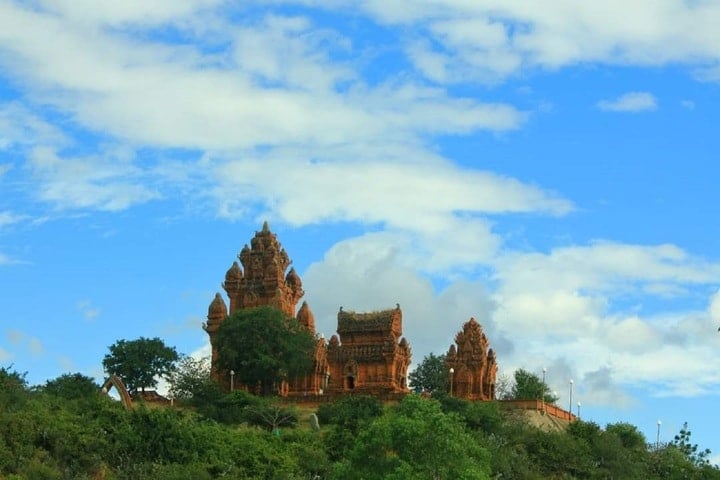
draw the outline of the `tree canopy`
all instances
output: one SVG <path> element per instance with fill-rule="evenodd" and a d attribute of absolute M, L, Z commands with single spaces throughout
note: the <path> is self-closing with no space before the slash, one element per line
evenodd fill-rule
<path fill-rule="evenodd" d="M 708 461 L 707 451 L 693 444 L 687 424 L 670 443 L 648 445 L 636 427 L 628 424 L 610 424 L 604 429 L 592 422 L 574 421 L 564 429 L 546 431 L 530 425 L 520 416 L 504 413 L 497 402 L 469 402 L 445 395 L 439 401 L 411 394 L 397 404 L 384 406 L 376 397 L 347 397 L 319 408 L 320 429 L 311 429 L 278 399 L 263 398 L 238 390 L 231 393 L 217 392 L 217 423 L 202 410 L 183 406 L 149 408 L 140 402 L 129 410 L 107 396 L 91 394 L 92 380 L 79 374 L 63 375 L 41 386 L 28 386 L 24 375 L 0 366 L 0 478 L 18 480 L 103 478 L 121 480 L 144 478 L 163 480 L 229 478 L 258 479 L 392 480 L 517 478 L 528 479 L 599 479 L 648 480 L 685 479 L 720 480 L 720 470 Z M 89 395 L 77 395 L 71 391 L 76 386 Z"/>
<path fill-rule="evenodd" d="M 337 478 L 373 480 L 371 479 L 449 479 L 482 480 L 490 478 L 490 459 L 487 451 L 476 443 L 455 416 L 443 414 L 438 401 L 411 395 L 405 398 L 386 415 L 378 418 L 360 432 L 354 447 L 337 467 Z"/>
<path fill-rule="evenodd" d="M 445 364 L 445 355 L 437 355 L 430 353 L 424 357 L 418 365 L 409 375 L 409 380 L 412 387 L 416 392 L 426 391 L 431 393 L 447 391 L 449 383 L 449 371 Z"/>
<path fill-rule="evenodd" d="M 515 371 L 514 376 L 514 383 L 511 389 L 510 398 L 516 400 L 537 400 L 544 399 L 545 402 L 553 404 L 559 400 L 557 396 L 553 394 L 547 384 L 542 382 L 542 380 L 535 374 L 521 368 Z"/>
<path fill-rule="evenodd" d="M 64 374 L 52 380 L 48 380 L 42 390 L 46 393 L 59 397 L 70 400 L 94 397 L 98 396 L 99 387 L 93 379 L 80 373 Z"/>
<path fill-rule="evenodd" d="M 203 397 L 207 390 L 213 390 L 216 386 L 214 381 L 211 377 L 211 365 L 209 357 L 195 358 L 191 356 L 184 355 L 180 357 L 170 378 L 170 386 L 169 393 L 172 398 L 178 400 L 188 400 L 198 397 Z"/>
<path fill-rule="evenodd" d="M 159 338 L 147 338 L 141 337 L 135 340 L 120 340 L 109 347 L 110 353 L 103 358 L 103 365 L 106 373 L 119 375 L 131 394 L 135 394 L 139 390 L 143 391 L 147 388 L 157 386 L 157 377 L 167 378 L 173 371 L 175 363 L 179 357 L 174 347 L 169 347 Z"/>
<path fill-rule="evenodd" d="M 215 339 L 215 346 L 218 352 L 218 366 L 225 371 L 233 370 L 238 381 L 249 386 L 261 385 L 264 393 L 269 393 L 275 383 L 285 378 L 294 378 L 309 373 L 313 364 L 313 355 L 316 343 L 314 336 L 295 319 L 272 307 L 264 306 L 250 309 L 241 309 L 223 321 L 218 330 Z"/>

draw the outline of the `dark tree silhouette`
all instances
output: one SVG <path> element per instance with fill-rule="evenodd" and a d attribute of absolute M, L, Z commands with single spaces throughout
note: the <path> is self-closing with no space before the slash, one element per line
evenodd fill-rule
<path fill-rule="evenodd" d="M 175 348 L 166 346 L 162 340 L 158 337 L 150 339 L 141 337 L 133 341 L 120 340 L 109 347 L 110 353 L 103 358 L 103 365 L 106 373 L 118 375 L 123 381 L 131 394 L 136 394 L 138 390 L 144 391 L 146 387 L 157 387 L 157 377 L 167 378 L 173 372 L 175 363 L 179 357 Z"/>
<path fill-rule="evenodd" d="M 237 380 L 249 386 L 261 385 L 264 394 L 269 394 L 276 383 L 286 378 L 293 378 L 301 376 L 309 372 L 313 364 L 313 356 L 316 340 L 313 335 L 293 318 L 287 316 L 281 311 L 271 307 L 264 306 L 250 309 L 241 309 L 223 321 L 217 332 L 215 339 L 215 346 L 218 352 L 218 366 L 225 371 L 235 370 Z"/>
<path fill-rule="evenodd" d="M 543 399 L 547 403 L 553 404 L 559 400 L 557 396 L 553 395 L 547 384 L 543 384 L 542 380 L 535 374 L 521 368 L 515 371 L 514 376 L 514 384 L 511 390 L 510 397 L 515 400 L 538 400 Z"/>
<path fill-rule="evenodd" d="M 416 392 L 426 391 L 431 393 L 447 391 L 449 384 L 449 371 L 445 364 L 445 355 L 443 354 L 438 356 L 432 353 L 424 357 L 422 361 L 409 375 L 410 384 Z"/>

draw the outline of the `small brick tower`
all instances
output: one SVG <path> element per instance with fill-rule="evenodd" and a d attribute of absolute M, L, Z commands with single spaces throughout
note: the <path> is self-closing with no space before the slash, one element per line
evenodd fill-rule
<path fill-rule="evenodd" d="M 450 380 L 452 384 L 451 388 L 455 396 L 472 400 L 493 400 L 495 396 L 496 377 L 498 368 L 494 351 L 488 348 L 489 342 L 480 324 L 472 318 L 464 324 L 461 331 L 456 334 L 455 345 L 451 345 L 446 357 L 446 366 L 453 369 Z"/>
<path fill-rule="evenodd" d="M 394 309 L 368 313 L 359 313 L 340 310 L 338 314 L 338 334 L 331 337 L 327 352 L 328 363 L 330 368 L 328 391 L 332 393 L 362 393 L 369 394 L 408 393 L 407 372 L 411 357 L 411 349 L 406 339 L 402 336 L 402 312 L 399 305 Z"/>

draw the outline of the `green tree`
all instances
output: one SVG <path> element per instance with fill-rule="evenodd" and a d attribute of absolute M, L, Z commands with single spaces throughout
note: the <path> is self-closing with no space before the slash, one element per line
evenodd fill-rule
<path fill-rule="evenodd" d="M 591 449 L 587 442 L 563 431 L 543 431 L 539 429 L 528 429 L 526 437 L 522 441 L 535 470 L 539 470 L 542 474 L 540 478 L 592 478 L 592 472 L 594 468 Z"/>
<path fill-rule="evenodd" d="M 328 457 L 333 460 L 341 460 L 355 444 L 356 437 L 362 428 L 383 414 L 383 404 L 377 397 L 360 395 L 353 395 L 338 400 L 334 402 L 321 404 L 317 410 L 317 414 L 320 425 L 326 431 L 323 437 Z M 329 430 L 324 427 L 330 425 Z"/>
<path fill-rule="evenodd" d="M 553 395 L 547 384 L 543 383 L 541 379 L 535 374 L 521 368 L 515 371 L 514 376 L 514 383 L 510 395 L 511 399 L 516 400 L 539 400 L 544 398 L 544 402 L 553 404 L 559 400 L 557 396 Z"/>
<path fill-rule="evenodd" d="M 610 433 L 602 430 L 599 425 L 593 422 L 580 420 L 569 423 L 566 432 L 574 441 L 576 445 L 589 448 L 588 454 L 585 461 L 592 465 L 589 469 L 594 478 L 621 478 L 629 480 L 639 480 L 647 478 L 647 473 L 643 456 L 641 451 L 626 448 L 621 437 L 611 431 L 621 431 L 627 440 L 631 443 L 635 441 L 630 431 L 619 428 L 611 429 Z"/>
<path fill-rule="evenodd" d="M 648 466 L 649 470 L 653 475 L 651 478 L 676 480 L 693 479 L 705 479 L 720 478 L 717 474 L 714 476 L 709 475 L 701 476 L 698 467 L 691 462 L 681 450 L 670 444 L 664 445 L 652 452 Z"/>
<path fill-rule="evenodd" d="M 479 446 L 465 430 L 461 422 L 453 415 L 444 415 L 437 401 L 410 394 L 386 415 L 375 420 L 366 428 L 361 430 L 354 447 L 348 454 L 346 459 L 338 465 L 334 478 L 373 480 L 377 479 L 412 480 L 456 479 L 475 480 L 488 479 L 490 471 L 487 451 Z"/>
<path fill-rule="evenodd" d="M 284 407 L 273 403 L 264 403 L 259 405 L 247 407 L 244 415 L 244 419 L 248 424 L 264 428 L 272 432 L 279 433 L 280 427 L 293 427 L 297 424 L 298 418 L 297 409 Z"/>
<path fill-rule="evenodd" d="M 28 396 L 27 382 L 25 378 L 26 374 L 21 374 L 8 368 L 0 367 L 0 412 L 4 410 L 10 411 L 17 408 Z"/>
<path fill-rule="evenodd" d="M 488 433 L 498 433 L 503 422 L 503 418 L 500 409 L 499 403 L 494 401 L 488 402 L 484 402 L 470 401 L 452 396 L 444 393 L 437 395 L 433 395 L 433 398 L 439 401 L 443 412 L 456 414 L 461 418 L 468 429 L 473 430 L 482 430 Z"/>
<path fill-rule="evenodd" d="M 512 391 L 513 381 L 506 373 L 502 373 L 497 376 L 496 380 L 495 389 L 496 398 L 504 400 L 510 399 Z"/>
<path fill-rule="evenodd" d="M 709 460 L 708 458 L 711 453 L 709 449 L 700 450 L 697 444 L 691 444 L 691 437 L 692 434 L 688 427 L 687 422 L 684 422 L 683 426 L 678 434 L 675 435 L 671 445 L 678 449 L 693 465 L 700 466 L 709 464 Z"/>
<path fill-rule="evenodd" d="M 48 380 L 42 388 L 42 391 L 51 395 L 67 400 L 75 400 L 92 398 L 93 399 L 99 397 L 99 392 L 100 388 L 93 379 L 80 373 L 64 374 L 52 380 Z"/>
<path fill-rule="evenodd" d="M 207 389 L 214 389 L 216 383 L 211 377 L 211 366 L 209 357 L 196 358 L 186 355 L 182 355 L 177 363 L 169 379 L 170 383 L 169 393 L 173 399 L 184 401 L 189 401 L 196 397 L 201 397 L 206 396 Z"/>
<path fill-rule="evenodd" d="M 331 403 L 324 403 L 319 406 L 317 411 L 317 415 L 321 425 L 328 424 L 338 425 L 350 430 L 354 434 L 358 432 L 360 426 L 382 415 L 383 411 L 383 406 L 381 401 L 377 397 L 365 395 L 353 395 L 342 398 Z"/>
<path fill-rule="evenodd" d="M 425 391 L 432 393 L 447 391 L 449 383 L 449 371 L 445 364 L 445 355 L 443 354 L 438 356 L 431 353 L 425 356 L 418 366 L 409 374 L 409 380 L 412 387 L 418 393 Z"/>
<path fill-rule="evenodd" d="M 639 431 L 637 427 L 625 422 L 620 422 L 606 425 L 606 432 L 618 437 L 625 448 L 632 451 L 646 450 L 647 440 L 643 433 Z"/>
<path fill-rule="evenodd" d="M 215 345 L 219 354 L 218 363 L 220 368 L 227 371 L 232 370 L 236 371 L 236 379 L 248 386 L 261 385 L 264 394 L 269 394 L 277 383 L 283 379 L 301 376 L 311 371 L 316 340 L 312 334 L 295 320 L 274 308 L 265 306 L 251 309 L 241 309 L 223 321 L 218 330 L 215 339 Z"/>
<path fill-rule="evenodd" d="M 168 378 L 173 371 L 175 363 L 179 357 L 175 348 L 166 346 L 160 338 L 148 338 L 140 337 L 139 339 L 130 341 L 120 340 L 109 347 L 110 353 L 103 358 L 103 365 L 106 373 L 118 375 L 123 381 L 131 394 L 136 394 L 139 389 L 143 391 L 148 387 L 157 387 L 157 377 Z"/>

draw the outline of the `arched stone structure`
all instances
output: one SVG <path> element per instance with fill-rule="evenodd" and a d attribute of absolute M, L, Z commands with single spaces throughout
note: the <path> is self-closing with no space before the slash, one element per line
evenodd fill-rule
<path fill-rule="evenodd" d="M 104 382 L 101 390 L 103 394 L 108 394 L 108 393 L 112 387 L 115 387 L 119 394 L 121 399 L 121 401 L 125 408 L 128 409 L 132 407 L 132 400 L 130 395 L 127 389 L 121 379 L 117 375 L 113 374 Z"/>

